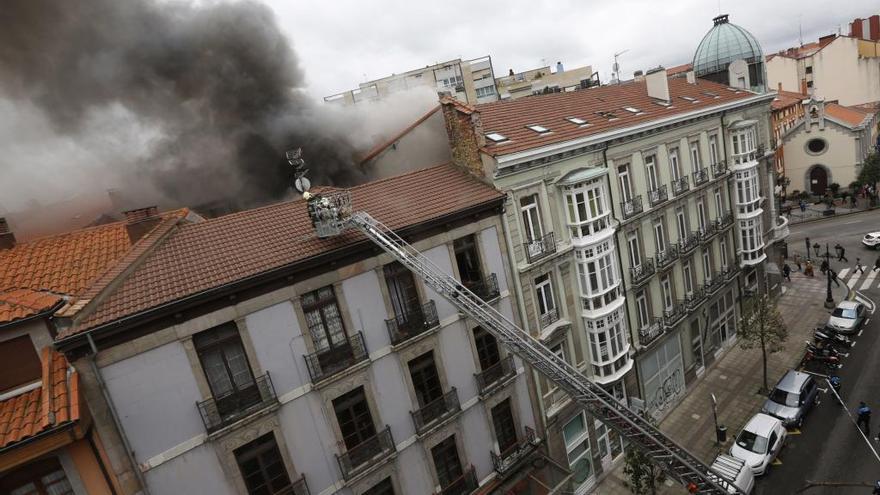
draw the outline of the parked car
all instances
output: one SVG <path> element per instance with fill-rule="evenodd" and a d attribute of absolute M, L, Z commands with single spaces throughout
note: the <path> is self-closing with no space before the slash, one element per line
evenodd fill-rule
<path fill-rule="evenodd" d="M 880 243 L 880 232 L 873 232 L 865 234 L 862 241 L 862 244 L 869 248 L 876 249 Z"/>
<path fill-rule="evenodd" d="M 855 301 L 841 301 L 833 311 L 828 321 L 827 326 L 839 333 L 844 334 L 855 334 L 860 328 L 864 321 L 866 314 L 866 309 L 864 305 Z"/>
<path fill-rule="evenodd" d="M 812 375 L 794 370 L 790 370 L 781 378 L 769 395 L 762 408 L 762 412 L 780 419 L 785 427 L 800 427 L 806 415 L 818 401 L 818 387 Z"/>
<path fill-rule="evenodd" d="M 737 493 L 736 489 L 746 495 L 750 495 L 754 487 L 754 474 L 748 465 L 742 460 L 723 453 L 717 456 L 710 467 L 713 472 L 734 485 L 728 488 L 728 492 L 732 494 Z"/>
<path fill-rule="evenodd" d="M 730 455 L 745 462 L 756 477 L 765 473 L 770 465 L 776 458 L 784 443 L 787 433 L 786 429 L 778 418 L 762 413 L 758 413 L 750 420 L 739 434 L 730 450 Z"/>

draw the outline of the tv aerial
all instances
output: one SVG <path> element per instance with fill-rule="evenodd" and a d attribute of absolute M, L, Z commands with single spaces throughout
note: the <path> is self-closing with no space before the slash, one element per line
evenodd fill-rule
<path fill-rule="evenodd" d="M 285 156 L 288 162 L 294 168 L 294 187 L 301 193 L 306 194 L 310 188 L 311 185 L 309 179 L 305 176 L 309 170 L 305 166 L 305 161 L 302 157 L 302 148 L 297 148 L 286 151 Z"/>

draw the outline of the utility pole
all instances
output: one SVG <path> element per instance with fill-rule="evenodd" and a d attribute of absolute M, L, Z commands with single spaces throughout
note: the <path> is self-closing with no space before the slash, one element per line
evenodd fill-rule
<path fill-rule="evenodd" d="M 619 74 L 619 70 L 618 57 L 625 53 L 629 51 L 629 49 L 625 49 L 624 51 L 618 52 L 613 55 L 614 61 L 612 68 L 613 77 L 612 78 L 615 83 L 619 84 L 620 80 Z"/>

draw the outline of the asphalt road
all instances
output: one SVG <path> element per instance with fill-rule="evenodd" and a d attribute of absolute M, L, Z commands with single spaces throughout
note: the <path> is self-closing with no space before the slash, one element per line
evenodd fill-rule
<path fill-rule="evenodd" d="M 808 416 L 801 430 L 791 433 L 780 456 L 780 464 L 773 466 L 768 474 L 758 480 L 755 493 L 760 495 L 790 494 L 805 486 L 806 480 L 832 482 L 873 482 L 880 479 L 880 461 L 865 442 L 843 408 L 829 391 L 821 395 L 821 402 Z M 875 302 L 880 302 L 880 274 L 868 284 L 871 267 L 880 252 L 869 250 L 860 244 L 865 232 L 880 231 L 880 209 L 801 225 L 792 227 L 788 243 L 790 252 L 804 252 L 804 238 L 809 236 L 811 244 L 818 242 L 823 246 L 827 242 L 833 253 L 833 246 L 838 242 L 846 248 L 847 263 L 833 261 L 831 265 L 836 272 L 845 273 L 843 281 L 856 276 L 853 286 Z M 871 437 L 880 433 L 880 367 L 878 335 L 880 331 L 880 308 L 877 314 L 869 320 L 838 374 L 842 379 L 842 397 L 850 411 L 854 412 L 860 400 L 866 401 L 873 410 Z M 870 494 L 872 489 L 863 487 L 816 487 L 802 493 L 809 494 Z M 857 256 L 866 266 L 866 274 L 853 275 Z M 880 451 L 880 443 L 871 440 L 874 448 Z"/>

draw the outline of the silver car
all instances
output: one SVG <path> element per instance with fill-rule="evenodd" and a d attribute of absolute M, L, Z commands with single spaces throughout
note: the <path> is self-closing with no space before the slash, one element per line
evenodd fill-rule
<path fill-rule="evenodd" d="M 780 380 L 769 395 L 762 408 L 762 412 L 780 419 L 785 427 L 800 427 L 808 411 L 814 406 L 818 399 L 818 387 L 813 376 L 806 373 L 790 370 Z"/>
<path fill-rule="evenodd" d="M 841 301 L 833 311 L 828 321 L 827 326 L 839 333 L 844 334 L 855 334 L 860 328 L 864 321 L 866 314 L 866 307 L 860 303 L 853 301 Z"/>

